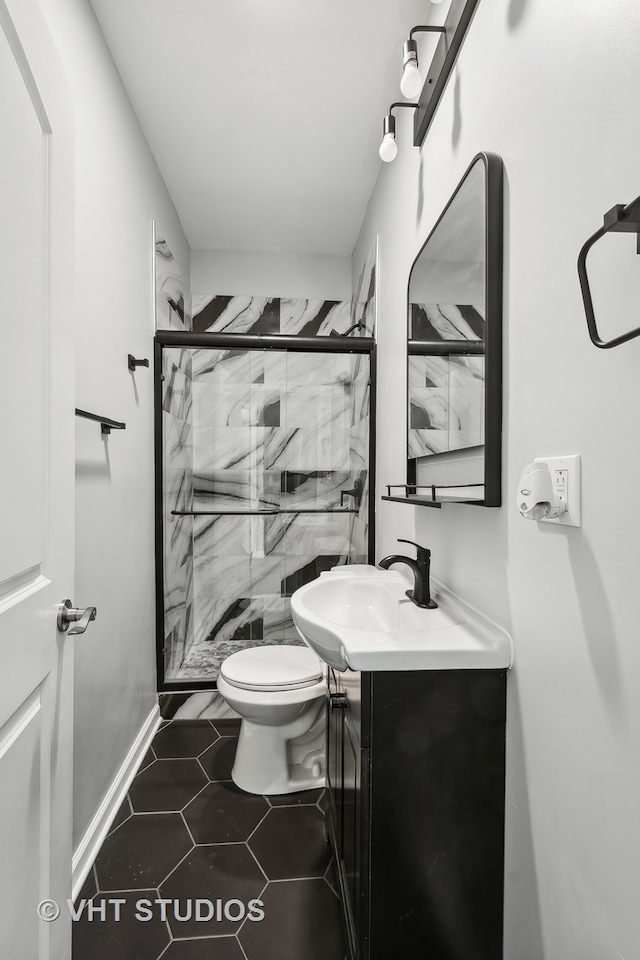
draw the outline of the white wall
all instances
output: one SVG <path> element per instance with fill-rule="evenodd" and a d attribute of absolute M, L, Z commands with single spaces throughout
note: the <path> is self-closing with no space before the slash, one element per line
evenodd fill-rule
<path fill-rule="evenodd" d="M 194 294 L 249 295 L 307 299 L 348 300 L 351 295 L 351 258 L 337 256 L 228 252 L 209 250 L 193 250 L 191 256 L 191 288 Z"/>
<path fill-rule="evenodd" d="M 516 656 L 509 696 L 505 959 L 516 960 L 609 960 L 636 957 L 640 940 L 640 732 L 638 590 L 640 523 L 637 492 L 640 461 L 638 434 L 640 339 L 608 352 L 595 349 L 588 339 L 576 272 L 577 252 L 611 205 L 632 200 L 640 193 L 640 129 L 638 122 L 640 8 L 635 0 L 487 0 L 479 5 L 458 64 L 422 150 L 411 146 L 411 115 L 398 117 L 399 156 L 394 164 L 382 167 L 353 258 L 356 275 L 376 232 L 380 236 L 378 484 L 404 480 L 405 437 L 395 426 L 405 420 L 405 288 L 412 260 L 473 156 L 483 149 L 502 155 L 506 169 L 505 347 L 503 508 L 445 507 L 440 511 L 379 502 L 378 555 L 393 551 L 396 536 L 412 536 L 432 549 L 433 574 L 513 632 Z M 520 469 L 536 456 L 581 453 L 583 468 L 583 526 L 581 530 L 527 522 L 517 514 L 514 494 Z M 609 331 L 638 325 L 638 296 L 611 285 Z M 635 254 L 628 257 L 628 270 L 640 270 Z M 614 274 L 604 257 L 598 269 Z"/>
<path fill-rule="evenodd" d="M 42 0 L 75 96 L 77 133 L 77 371 L 76 406 L 126 422 L 126 431 L 115 431 L 103 442 L 99 425 L 77 419 L 76 508 L 76 606 L 97 605 L 98 618 L 76 642 L 74 797 L 74 846 L 82 836 L 156 699 L 154 581 L 153 381 L 152 219 L 158 220 L 187 278 L 189 274 L 189 252 L 179 221 L 130 106 L 87 0 Z M 151 368 L 128 372 L 126 354 L 150 358 Z"/>

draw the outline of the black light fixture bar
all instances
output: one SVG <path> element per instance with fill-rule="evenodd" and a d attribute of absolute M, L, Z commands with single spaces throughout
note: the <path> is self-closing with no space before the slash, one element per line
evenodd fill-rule
<path fill-rule="evenodd" d="M 479 0 L 451 0 L 451 4 L 443 27 L 438 30 L 442 34 L 435 51 L 420 94 L 414 122 L 414 145 L 419 147 L 422 143 L 435 113 L 458 55 Z"/>

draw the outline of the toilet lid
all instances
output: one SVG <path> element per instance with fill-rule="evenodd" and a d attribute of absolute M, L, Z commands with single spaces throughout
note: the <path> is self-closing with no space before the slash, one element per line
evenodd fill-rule
<path fill-rule="evenodd" d="M 233 654 L 224 661 L 221 667 L 221 675 L 228 683 L 243 689 L 272 691 L 298 688 L 312 685 L 323 679 L 320 661 L 312 651 L 306 648 L 288 645 L 271 645 L 244 649 Z"/>

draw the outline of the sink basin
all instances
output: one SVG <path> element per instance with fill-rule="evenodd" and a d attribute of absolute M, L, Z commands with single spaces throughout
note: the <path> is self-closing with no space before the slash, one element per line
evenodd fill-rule
<path fill-rule="evenodd" d="M 294 592 L 291 599 L 292 617 L 300 636 L 326 662 L 339 671 L 354 670 L 470 669 L 508 667 L 511 662 L 511 641 L 503 630 L 446 596 L 444 590 L 435 593 L 439 608 L 431 610 L 417 607 L 405 594 L 410 582 L 400 571 L 384 570 L 368 565 L 354 565 L 334 568 Z"/>

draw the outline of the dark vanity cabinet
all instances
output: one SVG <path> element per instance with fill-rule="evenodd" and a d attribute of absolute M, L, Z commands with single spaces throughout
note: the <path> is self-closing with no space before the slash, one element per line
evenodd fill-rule
<path fill-rule="evenodd" d="M 445 960 L 502 960 L 506 687 L 506 670 L 464 670 L 338 673 L 330 669 L 327 755 L 332 843 L 336 854 L 351 960 L 388 960 L 393 956 Z"/>

